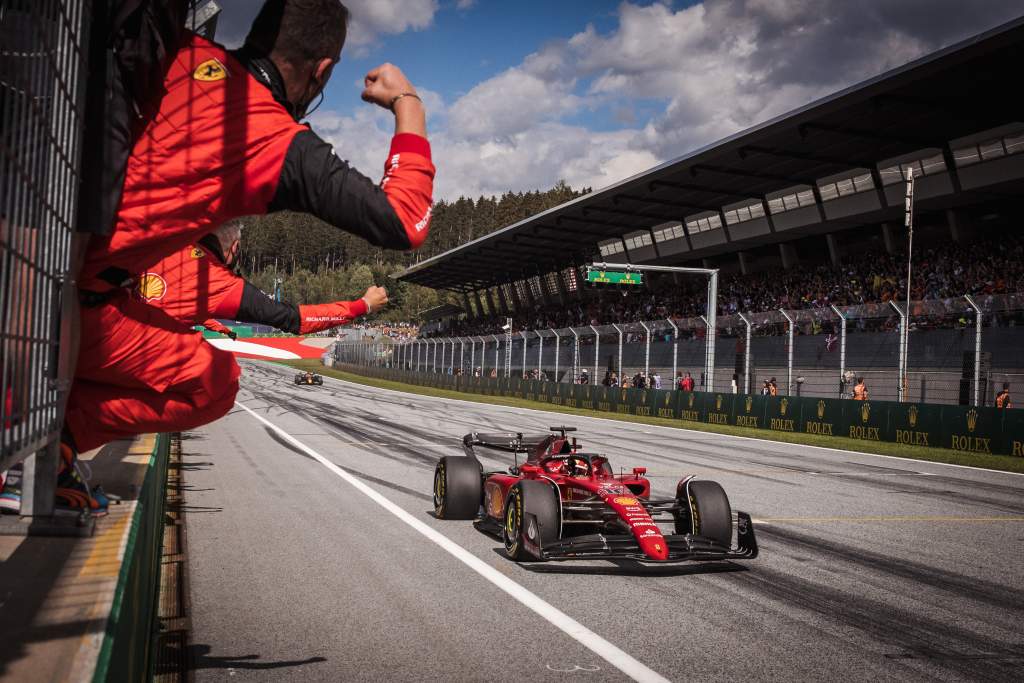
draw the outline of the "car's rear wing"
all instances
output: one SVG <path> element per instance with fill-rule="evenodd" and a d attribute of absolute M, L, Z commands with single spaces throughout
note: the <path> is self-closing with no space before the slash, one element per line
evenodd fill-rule
<path fill-rule="evenodd" d="M 463 445 L 468 455 L 473 455 L 473 448 L 477 446 L 500 451 L 515 453 L 527 453 L 535 449 L 546 440 L 551 438 L 551 434 L 533 435 L 525 435 L 521 433 L 497 433 L 485 434 L 473 432 L 463 436 Z"/>

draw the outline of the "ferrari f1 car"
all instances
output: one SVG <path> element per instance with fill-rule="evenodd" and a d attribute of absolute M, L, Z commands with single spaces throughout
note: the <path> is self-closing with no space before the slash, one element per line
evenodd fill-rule
<path fill-rule="evenodd" d="M 311 372 L 307 372 L 303 373 L 295 374 L 294 383 L 297 385 L 323 385 L 323 380 L 322 376 Z"/>
<path fill-rule="evenodd" d="M 629 473 L 615 474 L 606 457 L 584 451 L 569 427 L 552 427 L 549 434 L 529 436 L 521 434 L 467 434 L 463 439 L 464 456 L 442 457 L 435 467 L 434 490 L 435 515 L 441 519 L 473 519 L 478 529 L 501 537 L 507 556 L 517 561 L 536 560 L 630 559 L 647 562 L 744 560 L 757 558 L 758 549 L 750 514 L 736 512 L 735 545 L 733 515 L 728 499 L 721 485 L 689 476 L 679 480 L 674 498 L 652 498 L 645 467 L 636 467 Z M 513 453 L 513 465 L 506 471 L 486 471 L 475 453 L 477 447 Z"/>

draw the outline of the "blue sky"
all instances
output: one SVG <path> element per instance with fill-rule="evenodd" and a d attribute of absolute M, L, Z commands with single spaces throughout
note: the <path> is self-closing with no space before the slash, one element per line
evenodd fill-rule
<path fill-rule="evenodd" d="M 563 179 L 575 186 L 601 187 L 1018 16 L 1021 12 L 1018 0 L 857 0 L 706 0 L 702 2 L 605 2 L 574 0 L 500 2 L 484 0 L 348 0 L 352 16 L 348 41 L 320 109 L 310 118 L 315 130 L 335 145 L 336 152 L 371 177 L 380 174 L 392 124 L 389 114 L 358 99 L 364 73 L 381 62 L 390 61 L 406 71 L 428 105 L 428 126 L 438 172 L 436 191 L 439 199 L 546 188 Z M 256 0 L 216 0 L 223 7 L 217 39 L 230 46 L 240 44 L 260 3 Z"/>

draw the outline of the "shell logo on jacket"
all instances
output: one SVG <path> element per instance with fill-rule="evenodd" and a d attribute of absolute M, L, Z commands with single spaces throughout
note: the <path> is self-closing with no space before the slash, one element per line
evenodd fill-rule
<path fill-rule="evenodd" d="M 158 301 L 164 298 L 167 292 L 167 284 L 163 277 L 155 273 L 145 272 L 139 278 L 137 286 L 137 292 L 140 298 L 145 301 Z"/>

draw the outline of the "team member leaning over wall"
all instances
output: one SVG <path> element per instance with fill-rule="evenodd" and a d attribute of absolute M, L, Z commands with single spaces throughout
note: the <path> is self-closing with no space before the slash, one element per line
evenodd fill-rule
<path fill-rule="evenodd" d="M 256 19 L 242 49 L 232 52 L 189 33 L 168 69 L 158 110 L 137 140 L 128 161 L 123 192 L 112 235 L 91 240 L 81 274 L 82 336 L 74 384 L 67 408 L 64 442 L 80 451 L 138 433 L 187 430 L 219 418 L 232 407 L 240 373 L 232 355 L 209 346 L 184 323 L 134 296 L 141 275 L 164 259 L 188 247 L 234 217 L 285 209 L 308 212 L 379 247 L 402 250 L 418 248 L 427 237 L 434 172 L 422 103 L 400 69 L 387 63 L 367 73 L 362 98 L 395 113 L 395 131 L 379 186 L 334 156 L 332 148 L 299 120 L 326 85 L 344 44 L 348 12 L 338 0 L 267 0 Z"/>

